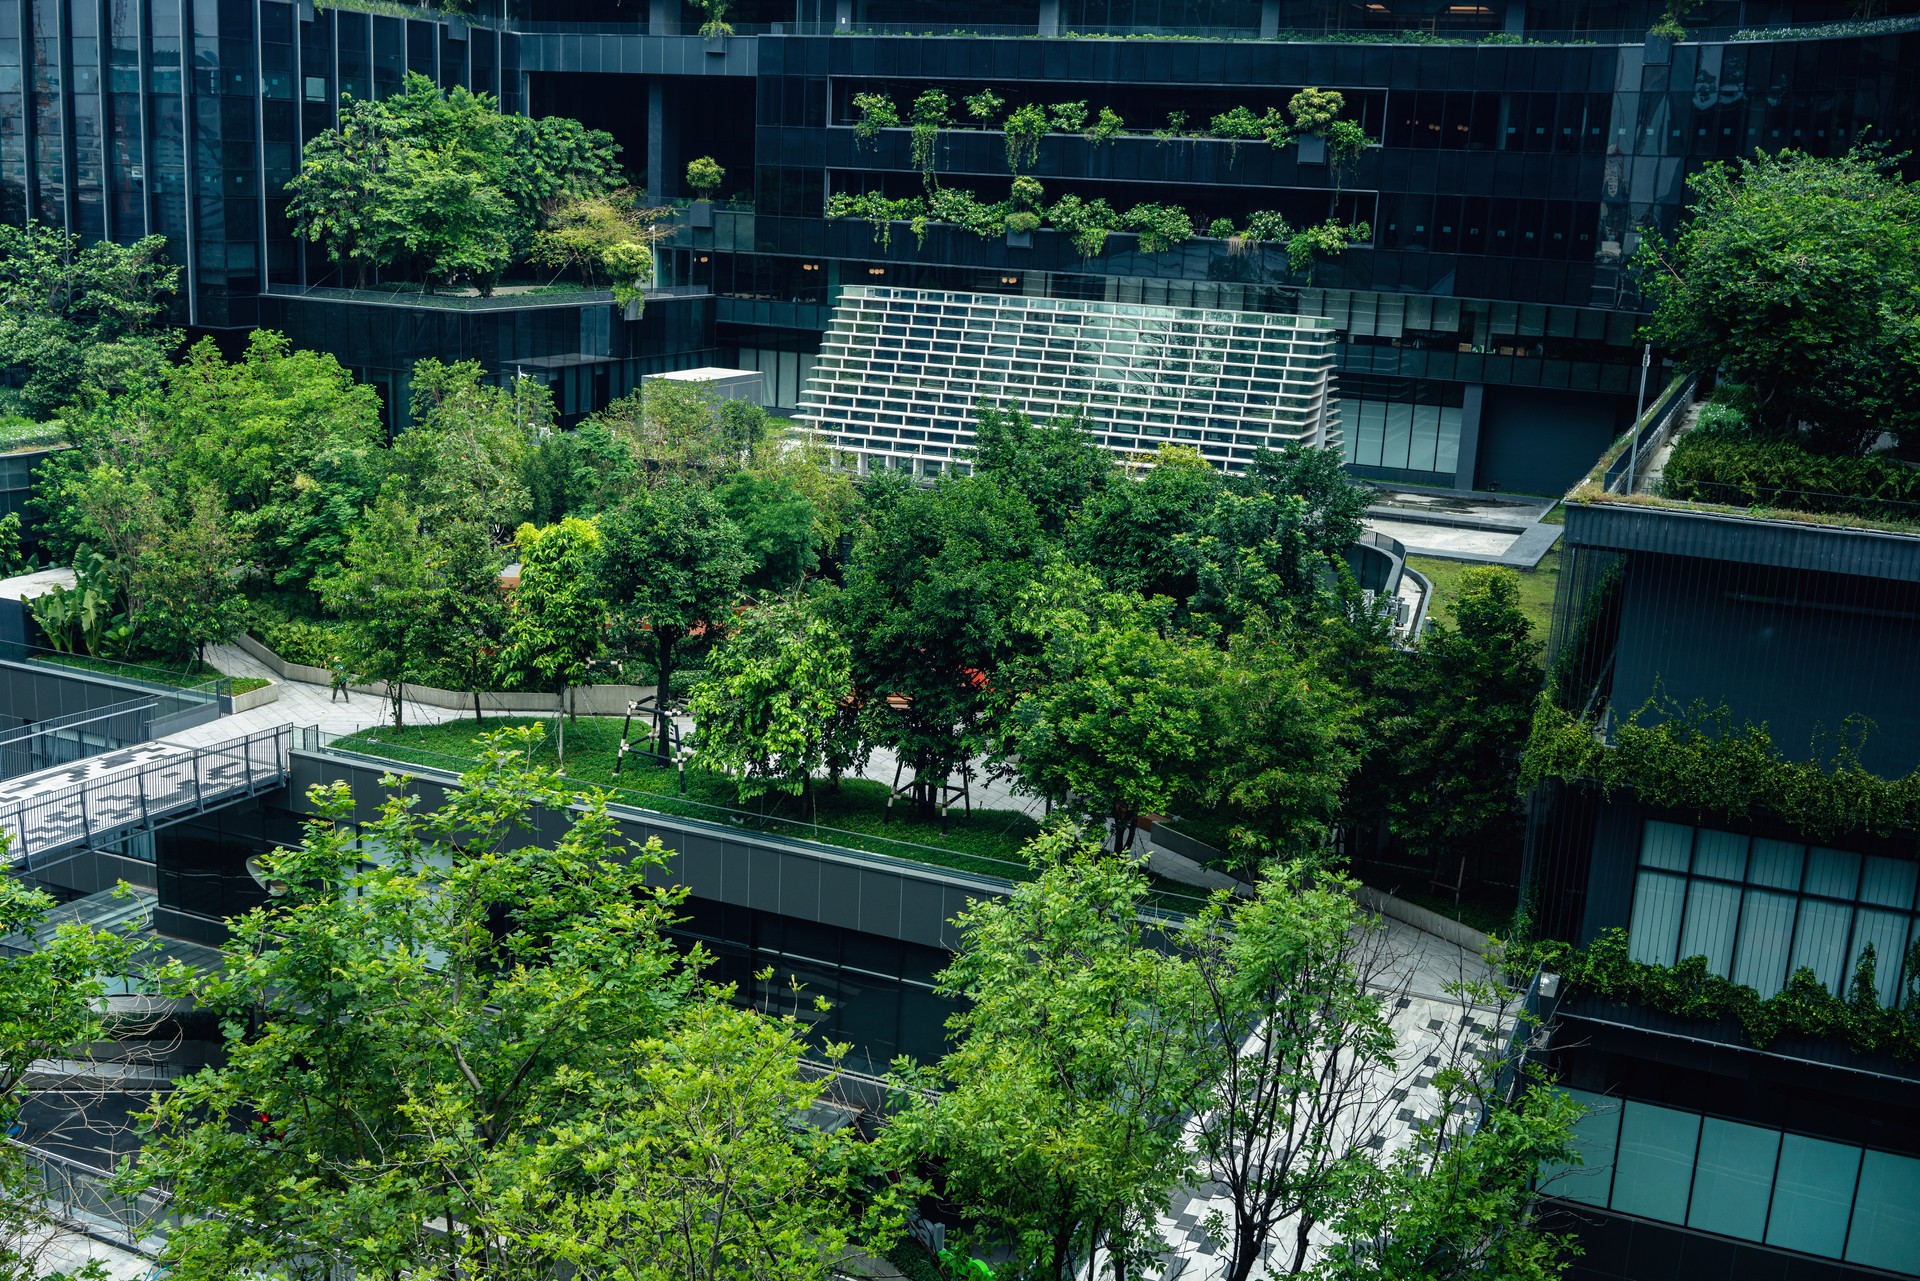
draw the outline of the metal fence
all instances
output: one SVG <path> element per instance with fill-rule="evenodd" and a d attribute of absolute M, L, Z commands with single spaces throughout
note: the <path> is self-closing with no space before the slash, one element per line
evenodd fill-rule
<path fill-rule="evenodd" d="M 1689 376 L 1672 381 L 1637 423 L 1634 436 L 1606 471 L 1604 488 L 1607 493 L 1630 494 L 1656 451 L 1669 437 L 1693 401 L 1698 384 L 1698 376 Z"/>
<path fill-rule="evenodd" d="M 0 789 L 0 835 L 6 839 L 9 860 L 25 867 L 65 852 L 100 847 L 215 806 L 271 790 L 285 784 L 293 735 L 290 724 L 196 750 L 163 742 L 129 750 L 129 760 L 92 759 L 27 780 L 23 784 Z"/>
<path fill-rule="evenodd" d="M 157 1257 L 160 1242 L 152 1230 L 169 1219 L 166 1194 L 150 1191 L 130 1197 L 113 1190 L 111 1174 L 62 1155 L 9 1139 L 10 1143 L 41 1186 L 46 1214 L 96 1239 L 150 1258 Z"/>
<path fill-rule="evenodd" d="M 110 750 L 132 746 L 148 740 L 158 704 L 153 696 L 146 696 L 35 722 L 0 733 L 0 780 L 10 779 Z"/>

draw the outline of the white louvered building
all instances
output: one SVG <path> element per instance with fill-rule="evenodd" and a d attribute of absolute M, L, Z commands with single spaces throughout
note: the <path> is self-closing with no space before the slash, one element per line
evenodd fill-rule
<path fill-rule="evenodd" d="M 1038 422 L 1080 411 L 1100 443 L 1125 455 L 1148 455 L 1164 444 L 1191 446 L 1224 469 L 1238 470 L 1262 447 L 1294 443 L 1339 446 L 1338 416 L 1331 393 L 1335 330 L 1320 317 L 881 287 L 847 287 L 838 304 L 802 398 L 800 417 L 828 444 L 858 456 L 862 469 L 894 467 L 931 475 L 951 468 L 969 449 L 977 404 L 1024 410 Z"/>

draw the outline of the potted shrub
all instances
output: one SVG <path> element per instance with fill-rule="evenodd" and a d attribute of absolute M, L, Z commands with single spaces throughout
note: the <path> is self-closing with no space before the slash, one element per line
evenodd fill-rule
<path fill-rule="evenodd" d="M 725 170 L 710 156 L 701 156 L 689 162 L 685 177 L 688 188 L 694 192 L 695 198 L 690 210 L 690 225 L 696 228 L 710 228 L 713 224 L 712 196 L 724 180 Z"/>
<path fill-rule="evenodd" d="M 1041 220 L 1038 214 L 1030 210 L 1021 210 L 1010 214 L 1005 218 L 1006 242 L 1009 248 L 1027 249 L 1032 247 L 1033 233 L 1040 225 Z"/>
<path fill-rule="evenodd" d="M 733 28 L 724 19 L 731 0 L 691 0 L 692 4 L 704 15 L 706 19 L 699 28 L 699 34 L 706 39 L 708 54 L 725 54 L 725 38 L 733 34 Z"/>

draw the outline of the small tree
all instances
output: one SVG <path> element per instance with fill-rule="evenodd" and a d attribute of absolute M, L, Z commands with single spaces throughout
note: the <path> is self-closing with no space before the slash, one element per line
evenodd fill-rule
<path fill-rule="evenodd" d="M 726 639 L 709 654 L 705 677 L 694 687 L 690 707 L 698 731 L 693 763 L 733 775 L 743 800 L 772 791 L 798 796 L 810 793 L 813 778 L 828 764 L 830 731 L 852 693 L 851 655 L 844 641 L 801 597 L 771 602 L 737 616 Z"/>
<path fill-rule="evenodd" d="M 1140 921 L 1148 884 L 1143 873 L 1062 829 L 1037 838 L 1028 851 L 1038 879 L 1016 886 L 1009 898 L 977 901 L 957 920 L 963 943 L 938 990 L 964 1002 L 948 1022 L 956 1047 L 934 1068 L 916 1070 L 903 1063 L 901 1105 L 882 1141 L 899 1159 L 930 1158 L 940 1162 L 948 1197 L 993 1245 L 1008 1249 L 1024 1274 L 1064 1281 L 1082 1272 L 1098 1276 L 1101 1253 L 1115 1260 L 1117 1275 L 1134 1275 L 1156 1253 L 1154 1223 L 1189 1166 L 1181 1136 L 1195 1065 L 1165 1019 L 1181 1008 L 1182 966 L 1152 944 Z"/>
<path fill-rule="evenodd" d="M 148 646 L 171 657 L 189 659 L 196 670 L 205 666 L 206 645 L 227 641 L 243 624 L 245 604 L 241 589 L 240 541 L 233 535 L 227 513 L 216 492 L 208 487 L 196 490 L 153 547 L 136 561 L 133 572 L 141 605 L 139 625 Z"/>
<path fill-rule="evenodd" d="M 1297 1274 L 1307 1265 L 1313 1234 L 1340 1205 L 1347 1188 L 1374 1170 L 1366 1140 L 1385 1127 L 1400 1073 L 1386 1010 L 1409 981 L 1377 920 L 1367 918 L 1354 898 L 1359 883 L 1297 864 L 1274 864 L 1263 873 L 1255 897 L 1241 903 L 1222 893 L 1180 931 L 1178 948 L 1193 963 L 1195 1006 L 1182 1024 L 1197 1036 L 1190 1050 L 1202 1082 L 1194 1107 L 1193 1137 L 1202 1169 L 1231 1203 L 1225 1226 L 1226 1281 L 1246 1281 L 1263 1261 L 1271 1276 Z M 1278 1228 L 1292 1222 L 1284 1239 L 1276 1239 Z"/>
<path fill-rule="evenodd" d="M 497 670 L 497 654 L 503 642 L 506 606 L 499 575 L 502 559 L 483 526 L 473 521 L 452 524 L 435 539 L 432 554 L 438 564 L 443 592 L 438 609 L 426 621 L 429 662 L 457 688 L 471 691 L 476 722 L 483 721 L 481 691 Z"/>
<path fill-rule="evenodd" d="M 414 425 L 396 438 L 391 449 L 395 479 L 408 502 L 433 529 L 459 520 L 481 522 L 500 532 L 513 527 L 532 501 L 524 482 L 526 460 L 536 441 L 553 428 L 554 410 L 551 393 L 537 378 L 514 377 L 506 387 L 486 384 L 484 367 L 472 361 L 447 365 L 430 358 L 415 365 L 413 384 Z"/>
<path fill-rule="evenodd" d="M 545 528 L 522 524 L 514 542 L 522 564 L 518 583 L 510 595 L 506 623 L 506 643 L 500 654 L 501 673 L 509 688 L 538 684 L 557 691 L 559 702 L 556 754 L 563 761 L 567 689 L 585 676 L 590 661 L 602 651 L 608 611 L 594 571 L 602 546 L 601 532 L 594 523 L 570 517 Z"/>
<path fill-rule="evenodd" d="M 1822 443 L 1835 451 L 1864 452 L 1883 431 L 1910 434 L 1920 428 L 1920 342 L 1920 184 L 1903 180 L 1892 157 L 1859 145 L 1846 155 L 1822 158 L 1791 150 L 1710 166 L 1687 180 L 1694 201 L 1676 237 L 1647 236 L 1634 260 L 1655 310 L 1648 334 L 1687 370 L 1721 373 L 1727 380 L 1751 386 L 1759 425 L 1783 435 L 1810 423 Z"/>
<path fill-rule="evenodd" d="M 600 587 L 630 635 L 645 631 L 655 652 L 657 751 L 663 757 L 671 755 L 671 722 L 666 712 L 677 647 L 696 626 L 722 620 L 751 564 L 737 529 L 712 493 L 685 485 L 671 485 L 660 489 L 640 492 L 602 519 L 605 543 L 595 569 Z"/>
<path fill-rule="evenodd" d="M 1405 667 L 1404 709 L 1384 726 L 1395 780 L 1385 796 L 1390 828 L 1418 852 L 1430 857 L 1476 852 L 1517 842 L 1520 813 L 1518 770 L 1541 677 L 1530 624 L 1519 604 L 1519 579 L 1510 569 L 1478 566 L 1465 569 L 1450 607 L 1452 618 L 1434 617 L 1413 661 Z"/>
<path fill-rule="evenodd" d="M 828 1133 L 794 1123 L 826 1094 L 826 1080 L 806 1058 L 806 1024 L 791 1015 L 776 1019 L 728 1006 L 729 991 L 715 991 L 668 1034 L 638 1044 L 635 1075 L 609 1094 L 604 1112 L 558 1131 L 530 1160 L 513 1232 L 581 1276 L 682 1278 L 686 1281 L 825 1281 L 841 1275 L 850 1248 L 881 1256 L 902 1229 L 910 1184 L 884 1184 L 874 1156 L 853 1126 Z M 848 1047 L 826 1046 L 828 1063 L 837 1063 Z"/>
<path fill-rule="evenodd" d="M 687 184 L 702 199 L 709 199 L 724 181 L 725 171 L 711 156 L 701 156 L 688 163 L 685 176 Z"/>
<path fill-rule="evenodd" d="M 422 680 L 431 668 L 431 633 L 446 597 L 430 541 L 423 536 L 417 516 L 396 496 L 383 496 L 351 532 L 345 558 L 339 569 L 317 581 L 325 608 L 343 618 L 350 638 L 347 654 L 338 657 L 353 672 L 385 686 L 396 731 L 403 727 L 404 685 Z"/>

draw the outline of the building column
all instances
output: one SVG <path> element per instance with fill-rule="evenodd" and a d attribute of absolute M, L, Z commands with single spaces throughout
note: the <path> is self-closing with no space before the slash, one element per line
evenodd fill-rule
<path fill-rule="evenodd" d="M 1058 36 L 1061 30 L 1060 15 L 1060 0 L 1039 0 L 1037 31 L 1040 36 Z"/>
<path fill-rule="evenodd" d="M 1263 39 L 1275 38 L 1278 34 L 1279 26 L 1280 5 L 1279 0 L 1263 0 L 1261 7 L 1260 24 L 1260 34 Z"/>
<path fill-rule="evenodd" d="M 680 0 L 650 0 L 648 20 L 648 34 L 671 35 L 680 33 Z"/>
<path fill-rule="evenodd" d="M 1460 491 L 1469 491 L 1475 489 L 1475 478 L 1485 387 L 1480 384 L 1467 384 L 1461 414 L 1454 488 Z"/>
<path fill-rule="evenodd" d="M 854 18 L 853 7 L 853 0 L 834 0 L 835 26 L 840 29 L 847 29 L 851 27 Z"/>
<path fill-rule="evenodd" d="M 649 77 L 647 89 L 647 189 L 649 204 L 657 205 L 679 194 L 681 175 L 678 160 L 677 108 L 672 96 L 668 94 L 669 82 L 663 77 Z"/>

